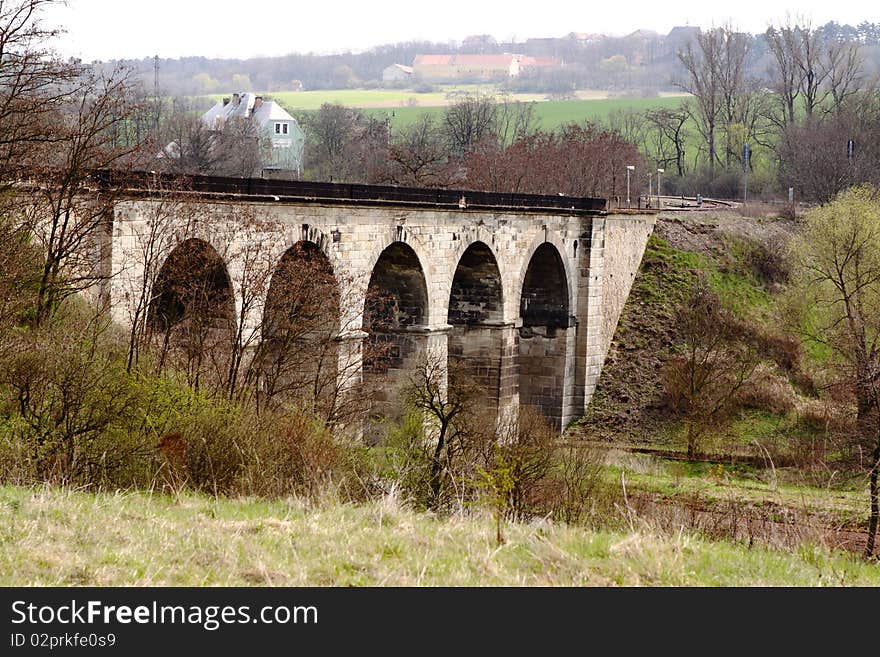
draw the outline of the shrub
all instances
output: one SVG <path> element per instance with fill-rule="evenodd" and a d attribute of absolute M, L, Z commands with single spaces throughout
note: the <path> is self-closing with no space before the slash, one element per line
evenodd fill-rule
<path fill-rule="evenodd" d="M 616 489 L 607 483 L 604 476 L 605 452 L 599 448 L 585 444 L 565 446 L 556 451 L 550 501 L 552 514 L 555 519 L 569 524 L 578 525 L 610 517 L 613 508 L 617 498 Z"/>
<path fill-rule="evenodd" d="M 432 492 L 430 486 L 432 456 L 425 430 L 425 419 L 423 414 L 410 409 L 397 420 L 386 424 L 383 440 L 377 448 L 377 474 L 380 488 L 386 493 L 393 491 L 401 496 L 402 500 L 418 509 L 428 508 Z"/>
<path fill-rule="evenodd" d="M 787 283 L 790 278 L 792 267 L 787 241 L 779 236 L 775 236 L 765 241 L 747 241 L 744 251 L 744 259 L 746 264 L 757 278 L 767 284 L 776 285 Z"/>
<path fill-rule="evenodd" d="M 13 341 L 14 349 L 7 352 L 0 366 L 0 384 L 3 394 L 3 409 L 12 429 L 10 438 L 18 443 L 15 449 L 26 455 L 30 468 L 40 480 L 85 485 L 116 480 L 120 470 L 128 469 L 142 447 L 139 441 L 131 439 L 129 421 L 138 404 L 138 390 L 125 370 L 125 351 L 99 321 L 83 317 L 70 307 L 55 322 L 44 328 L 20 332 Z"/>

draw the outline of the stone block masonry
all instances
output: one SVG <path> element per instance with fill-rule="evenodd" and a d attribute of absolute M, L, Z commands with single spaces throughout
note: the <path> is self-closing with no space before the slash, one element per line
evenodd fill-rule
<path fill-rule="evenodd" d="M 162 266 L 176 251 L 196 244 L 214 251 L 224 264 L 239 330 L 261 333 L 266 298 L 247 299 L 248 263 L 257 244 L 263 258 L 278 264 L 297 244 L 310 243 L 325 256 L 340 288 L 339 333 L 346 347 L 339 350 L 340 370 L 349 371 L 371 341 L 389 345 L 383 373 L 401 384 L 407 370 L 428 350 L 449 360 L 450 370 L 466 373 L 478 384 L 487 407 L 496 416 L 510 417 L 521 403 L 536 407 L 560 429 L 584 412 L 596 385 L 613 332 L 655 221 L 653 214 L 607 214 L 602 200 L 444 190 L 195 178 L 186 193 L 171 197 L 136 185 L 117 204 L 104 253 L 111 276 L 104 291 L 115 320 L 128 325 L 151 294 Z M 386 399 L 375 399 L 377 412 L 392 402 L 389 384 L 381 388 Z M 376 375 L 367 362 L 364 377 Z"/>

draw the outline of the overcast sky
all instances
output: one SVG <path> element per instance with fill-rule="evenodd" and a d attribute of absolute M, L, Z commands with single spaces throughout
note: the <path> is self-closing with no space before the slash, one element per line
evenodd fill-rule
<path fill-rule="evenodd" d="M 192 55 L 241 58 L 297 52 L 326 53 L 366 49 L 378 45 L 409 40 L 458 41 L 471 34 L 490 34 L 499 40 L 562 35 L 577 32 L 623 35 L 638 29 L 652 29 L 664 34 L 677 25 L 715 26 L 728 22 L 745 31 L 759 32 L 790 14 L 809 17 L 816 26 L 832 20 L 855 25 L 864 20 L 878 21 L 875 0 L 735 0 L 725 3 L 702 0 L 647 1 L 523 0 L 278 0 L 69 0 L 66 7 L 56 7 L 47 13 L 47 20 L 66 29 L 68 33 L 54 45 L 64 55 L 92 59 L 140 58 L 155 55 L 170 58 Z"/>

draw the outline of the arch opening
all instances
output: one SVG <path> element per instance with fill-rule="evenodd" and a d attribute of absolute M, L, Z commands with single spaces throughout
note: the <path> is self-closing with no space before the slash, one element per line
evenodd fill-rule
<path fill-rule="evenodd" d="M 295 401 L 326 421 L 333 421 L 339 397 L 338 364 L 339 353 L 337 338 L 340 318 L 340 289 L 329 259 L 313 242 L 299 241 L 282 255 L 271 277 L 264 306 L 260 352 L 261 393 L 266 401 Z"/>
<path fill-rule="evenodd" d="M 367 290 L 364 308 L 363 327 L 368 336 L 364 343 L 364 352 L 362 357 L 364 386 L 372 400 L 372 412 L 374 416 L 387 415 L 391 412 L 395 394 L 409 369 L 415 364 L 414 359 L 418 356 L 421 337 L 412 328 L 428 323 L 428 293 L 425 275 L 417 254 L 407 243 L 394 242 L 382 252 L 373 269 Z"/>
<path fill-rule="evenodd" d="M 459 260 L 452 280 L 447 319 L 452 328 L 448 339 L 449 385 L 470 387 L 476 399 L 493 418 L 497 415 L 500 401 L 509 397 L 515 390 L 515 378 L 516 364 L 512 349 L 515 338 L 510 328 L 503 325 L 503 285 L 497 261 L 490 248 L 484 242 L 475 242 L 469 246 Z"/>
<path fill-rule="evenodd" d="M 567 279 L 562 259 L 556 247 L 544 242 L 533 254 L 524 277 L 520 305 L 522 325 L 519 331 L 519 392 L 521 405 L 536 407 L 556 428 L 561 428 L 564 415 L 564 400 L 567 378 L 571 375 L 567 371 L 567 353 L 573 349 L 574 327 L 570 327 L 569 294 Z"/>
<path fill-rule="evenodd" d="M 231 280 L 224 262 L 219 253 L 204 240 L 188 239 L 176 246 L 165 260 L 153 285 L 147 320 L 147 325 L 152 341 L 159 343 L 161 364 L 172 361 L 186 370 L 194 383 L 210 367 L 219 380 L 225 373 L 225 361 L 229 357 L 235 333 L 235 303 Z"/>

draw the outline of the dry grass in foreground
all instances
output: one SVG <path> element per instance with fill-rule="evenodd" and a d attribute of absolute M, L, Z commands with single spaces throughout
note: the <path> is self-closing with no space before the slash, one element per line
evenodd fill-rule
<path fill-rule="evenodd" d="M 176 497 L 138 493 L 92 494 L 66 490 L 1 487 L 0 498 L 0 586 L 83 585 L 138 586 L 180 585 L 213 586 L 251 585 L 320 586 L 356 585 L 524 586 L 767 586 L 880 585 L 880 568 L 847 555 L 809 547 L 787 552 L 707 541 L 685 534 L 667 536 L 638 526 L 629 534 L 599 532 L 547 523 L 516 524 L 506 527 L 507 544 L 496 547 L 491 517 L 479 514 L 439 518 L 403 509 L 393 501 L 354 506 L 329 502 L 316 505 L 297 500 L 218 499 L 187 494 Z"/>

